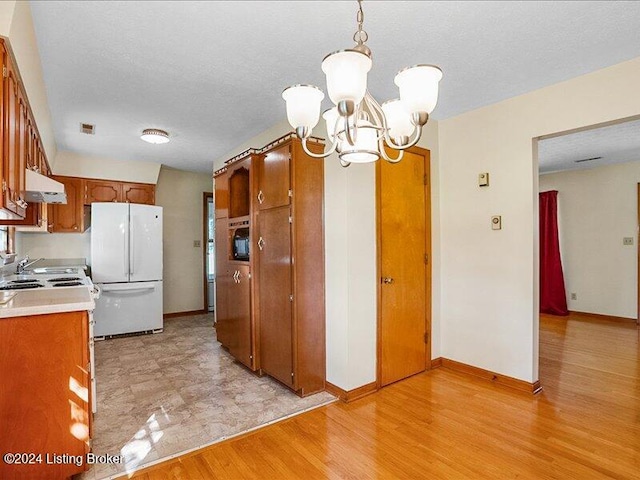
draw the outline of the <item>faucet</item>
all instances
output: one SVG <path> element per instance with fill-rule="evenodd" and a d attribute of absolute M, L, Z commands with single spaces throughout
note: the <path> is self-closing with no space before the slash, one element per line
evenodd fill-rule
<path fill-rule="evenodd" d="M 25 269 L 26 268 L 40 260 L 41 259 L 37 259 L 35 260 L 30 262 L 29 260 L 29 256 L 27 254 L 23 259 L 18 262 L 15 273 L 19 275 L 24 273 Z"/>

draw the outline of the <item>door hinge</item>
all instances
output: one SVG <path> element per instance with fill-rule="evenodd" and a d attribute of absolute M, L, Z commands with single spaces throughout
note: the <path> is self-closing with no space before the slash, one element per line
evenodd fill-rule
<path fill-rule="evenodd" d="M 6 78 L 8 77 L 8 72 L 6 66 L 3 66 L 3 77 Z"/>
<path fill-rule="evenodd" d="M 428 255 L 429 254 L 425 254 L 424 257 L 424 261 L 426 265 L 427 263 L 427 266 L 429 262 Z"/>
<path fill-rule="evenodd" d="M 425 332 L 424 337 L 424 343 L 427 344 L 428 344 L 429 338 L 429 333 L 427 332 Z"/>
<path fill-rule="evenodd" d="M 2 185 L 2 191 L 5 192 L 6 192 L 7 188 L 7 185 L 6 180 L 3 180 Z"/>
<path fill-rule="evenodd" d="M 292 224 L 293 222 L 292 216 L 289 216 L 289 224 Z"/>
<path fill-rule="evenodd" d="M 289 297 L 289 301 L 292 302 L 293 302 L 294 297 L 293 294 L 290 294 Z"/>
<path fill-rule="evenodd" d="M 288 197 L 292 198 L 293 196 L 293 192 L 290 188 L 288 191 Z"/>
<path fill-rule="evenodd" d="M 294 382 L 294 377 L 295 379 L 294 375 L 294 372 L 291 372 L 291 380 L 293 384 Z"/>
<path fill-rule="evenodd" d="M 428 185 L 428 178 L 427 174 L 424 174 L 423 181 L 424 185 Z"/>

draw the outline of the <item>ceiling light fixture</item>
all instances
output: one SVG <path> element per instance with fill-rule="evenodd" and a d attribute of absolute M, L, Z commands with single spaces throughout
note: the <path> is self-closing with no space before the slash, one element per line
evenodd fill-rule
<path fill-rule="evenodd" d="M 153 144 L 162 144 L 170 142 L 169 135 L 166 131 L 158 129 L 144 129 L 140 137 L 144 141 Z"/>
<path fill-rule="evenodd" d="M 363 30 L 364 14 L 362 8 L 362 0 L 358 0 L 357 22 L 359 27 L 353 37 L 356 44 L 353 48 L 334 52 L 325 57 L 321 66 L 326 76 L 328 94 L 335 106 L 321 115 L 326 122 L 327 134 L 333 145 L 323 154 L 315 154 L 309 151 L 306 142 L 319 120 L 321 103 L 325 95 L 319 88 L 312 85 L 294 85 L 285 89 L 282 94 L 285 101 L 288 121 L 295 130 L 307 154 L 316 158 L 324 158 L 337 151 L 342 166 L 346 167 L 353 163 L 376 162 L 380 157 L 392 163 L 400 162 L 405 150 L 417 144 L 422 134 L 422 129 L 436 105 L 438 96 L 438 84 L 443 74 L 438 66 L 422 64 L 403 69 L 396 76 L 394 82 L 399 88 L 399 99 L 390 100 L 380 105 L 367 89 L 367 74 L 372 67 L 371 50 L 365 45 L 369 35 Z M 386 154 L 387 147 L 400 152 L 394 159 Z"/>

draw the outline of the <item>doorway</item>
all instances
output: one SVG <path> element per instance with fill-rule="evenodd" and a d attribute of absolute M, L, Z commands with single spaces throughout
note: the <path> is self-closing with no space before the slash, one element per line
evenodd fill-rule
<path fill-rule="evenodd" d="M 381 161 L 376 165 L 378 242 L 378 317 L 377 374 L 379 387 L 385 386 L 431 368 L 431 241 L 430 198 L 430 152 L 425 149 L 414 147 L 404 153 L 402 161 L 396 164 Z"/>
<path fill-rule="evenodd" d="M 203 192 L 203 254 L 204 288 L 204 311 L 210 312 L 214 312 L 215 293 L 215 221 L 213 197 L 213 193 L 209 192 Z"/>

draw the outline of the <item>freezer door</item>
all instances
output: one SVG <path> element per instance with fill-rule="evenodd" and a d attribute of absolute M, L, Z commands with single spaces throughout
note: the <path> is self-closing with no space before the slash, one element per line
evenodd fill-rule
<path fill-rule="evenodd" d="M 93 283 L 127 282 L 129 277 L 129 205 L 122 203 L 92 203 L 91 208 L 92 215 L 91 224 L 91 257 L 92 277 Z"/>
<path fill-rule="evenodd" d="M 162 254 L 162 207 L 129 203 L 130 207 L 130 238 L 129 278 L 131 282 L 161 280 L 163 271 Z"/>
<path fill-rule="evenodd" d="M 95 337 L 163 329 L 163 304 L 162 281 L 154 282 L 127 283 L 117 284 L 100 284 L 101 296 L 96 301 L 96 305 L 93 316 L 95 321 L 94 332 Z"/>

